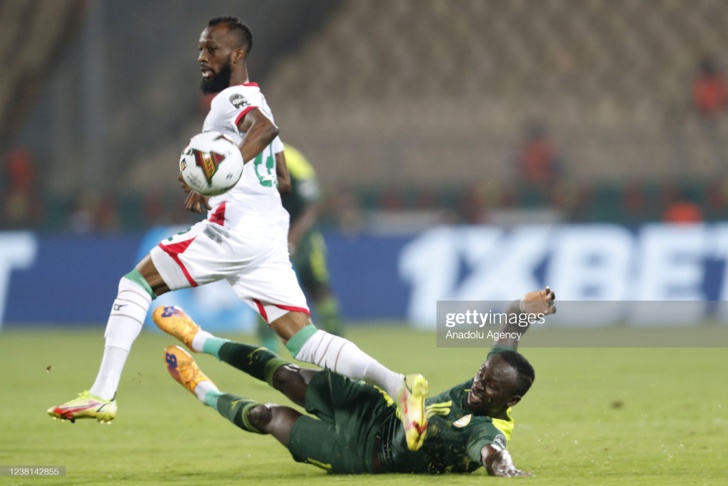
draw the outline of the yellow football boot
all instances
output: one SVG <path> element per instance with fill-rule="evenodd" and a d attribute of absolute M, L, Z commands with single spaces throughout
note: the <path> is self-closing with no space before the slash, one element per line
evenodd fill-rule
<path fill-rule="evenodd" d="M 200 382 L 207 381 L 212 382 L 200 369 L 190 354 L 178 346 L 168 346 L 164 351 L 166 366 L 171 376 L 178 382 L 194 394 L 195 388 Z"/>
<path fill-rule="evenodd" d="M 427 428 L 427 418 L 425 408 L 425 399 L 429 391 L 429 384 L 425 378 L 419 374 L 413 374 L 405 376 L 397 401 L 397 407 L 398 415 L 403 425 L 408 449 L 414 451 L 418 450 L 423 444 L 425 439 Z"/>
<path fill-rule="evenodd" d="M 153 319 L 155 323 L 160 329 L 176 338 L 184 343 L 191 351 L 196 352 L 192 347 L 192 341 L 195 335 L 199 332 L 200 328 L 181 308 L 174 306 L 160 306 L 155 309 L 153 313 Z"/>
<path fill-rule="evenodd" d="M 102 399 L 93 395 L 87 390 L 79 394 L 78 398 L 69 401 L 63 404 L 49 408 L 46 412 L 55 419 L 68 420 L 72 423 L 77 419 L 95 419 L 101 423 L 110 424 L 117 414 L 117 404 L 115 399 L 107 400 Z"/>

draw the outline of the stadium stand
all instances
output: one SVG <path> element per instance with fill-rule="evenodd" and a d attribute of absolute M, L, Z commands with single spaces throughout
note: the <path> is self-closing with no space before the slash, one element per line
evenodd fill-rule
<path fill-rule="evenodd" d="M 286 119 L 289 136 L 318 140 L 317 150 L 334 152 L 326 175 L 333 181 L 349 177 L 353 168 L 361 179 L 376 182 L 382 177 L 441 179 L 456 182 L 472 177 L 474 165 L 481 167 L 480 175 L 499 179 L 507 175 L 502 162 L 524 121 L 535 114 L 545 119 L 570 154 L 569 176 L 594 180 L 621 180 L 625 178 L 664 178 L 683 165 L 675 163 L 670 132 L 664 127 L 687 115 L 691 73 L 705 51 L 722 55 L 726 34 L 715 19 L 723 17 L 726 4 L 716 1 L 687 2 L 567 1 L 530 2 L 516 1 L 447 2 L 405 0 L 390 8 L 378 0 L 373 2 L 346 2 L 324 31 L 310 41 L 299 56 L 283 61 L 271 77 L 272 99 L 280 99 L 293 92 L 308 94 L 293 104 L 281 103 L 278 116 Z M 691 176 L 708 175 L 720 169 L 718 164 L 705 163 L 688 169 Z M 314 111 L 321 118 L 321 125 L 302 123 Z M 690 128 L 684 135 L 691 141 L 697 134 Z M 383 109 L 388 113 L 366 126 Z M 320 128 L 327 136 L 314 135 Z"/>
<path fill-rule="evenodd" d="M 501 193 L 518 192 L 505 198 L 518 206 L 534 206 L 558 199 L 563 187 L 541 194 L 515 187 L 509 162 L 523 122 L 535 116 L 547 121 L 554 138 L 566 152 L 561 178 L 569 185 L 598 186 L 587 199 L 598 207 L 575 218 L 655 219 L 660 212 L 649 197 L 642 198 L 645 209 L 621 202 L 633 192 L 627 181 L 645 187 L 679 178 L 690 185 L 714 177 L 725 177 L 725 161 L 709 142 L 705 128 L 689 105 L 691 77 L 705 53 L 712 53 L 722 65 L 728 61 L 724 51 L 727 34 L 718 20 L 728 14 L 726 3 L 710 0 L 694 2 L 566 1 L 531 2 L 496 0 L 475 2 L 401 1 L 394 7 L 377 0 L 345 3 L 323 31 L 304 46 L 300 55 L 281 62 L 269 80 L 272 99 L 285 98 L 286 93 L 307 93 L 293 104 L 282 103 L 277 111 L 289 137 L 307 141 L 313 160 L 329 160 L 321 179 L 333 187 L 355 174 L 360 184 L 459 185 L 476 180 L 478 185 L 499 184 Z M 726 138 L 727 126 L 724 113 L 715 120 L 715 139 Z M 577 208 L 587 195 L 569 198 Z M 319 123 L 305 123 L 312 114 Z"/>
<path fill-rule="evenodd" d="M 268 64 L 253 67 L 254 78 L 262 84 L 286 139 L 303 147 L 317 166 L 321 180 L 335 201 L 343 190 L 358 195 L 348 206 L 406 211 L 451 209 L 468 221 L 487 221 L 481 209 L 556 208 L 564 219 L 626 221 L 661 219 L 665 200 L 651 196 L 676 183 L 706 203 L 704 213 L 708 219 L 728 216 L 725 203 L 726 157 L 722 142 L 728 134 L 728 116 L 722 110 L 708 121 L 693 107 L 692 82 L 702 60 L 709 55 L 719 67 L 728 68 L 728 32 L 721 23 L 728 15 L 728 4 L 719 0 L 637 2 L 629 0 L 542 1 L 510 0 L 399 0 L 329 1 L 319 20 L 272 51 L 257 50 L 253 59 L 265 59 Z M 127 8 L 112 12 L 115 21 L 109 28 L 110 49 L 120 53 L 119 64 L 142 63 L 137 71 L 145 75 L 136 81 L 107 73 L 119 93 L 110 106 L 109 150 L 132 167 L 123 178 L 113 166 L 109 171 L 126 212 L 140 211 L 145 192 L 157 188 L 169 167 L 166 161 L 178 152 L 180 133 L 193 133 L 199 125 L 198 101 L 189 92 L 189 51 L 172 45 L 153 55 L 136 57 L 140 43 L 149 42 L 150 20 L 163 14 L 187 36 L 200 29 L 194 12 L 179 12 L 166 0 L 134 3 L 136 16 Z M 558 181 L 547 187 L 522 186 L 511 165 L 525 123 L 542 119 L 562 156 Z M 271 32 L 287 32 L 305 12 L 299 10 L 286 16 L 251 2 L 248 9 L 256 32 L 266 36 L 259 45 L 273 44 Z M 132 147 L 126 141 L 146 119 L 154 119 Z M 142 226 L 150 222 L 142 215 L 122 216 L 122 223 Z M 0 7 L 21 9 L 20 3 L 3 0 Z M 163 188 L 174 194 L 174 182 Z"/>
<path fill-rule="evenodd" d="M 17 130 L 25 112 L 37 98 L 39 89 L 47 82 L 46 71 L 53 63 L 55 55 L 66 45 L 70 33 L 83 17 L 84 0 L 55 0 L 51 2 L 40 0 L 0 0 L 0 62 L 7 67 L 0 78 L 0 150 L 4 150 L 10 135 Z"/>

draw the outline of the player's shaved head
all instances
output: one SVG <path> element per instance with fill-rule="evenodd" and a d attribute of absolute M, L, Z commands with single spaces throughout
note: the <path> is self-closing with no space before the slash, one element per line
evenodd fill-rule
<path fill-rule="evenodd" d="M 208 27 L 220 26 L 221 25 L 227 27 L 229 33 L 230 33 L 236 38 L 238 45 L 235 47 L 241 47 L 246 51 L 246 56 L 251 51 L 253 44 L 253 35 L 251 29 L 237 17 L 231 16 L 219 16 L 209 20 Z"/>
<path fill-rule="evenodd" d="M 512 367 L 516 371 L 517 375 L 516 383 L 514 385 L 514 392 L 518 395 L 523 396 L 529 390 L 535 379 L 535 371 L 533 367 L 524 356 L 519 353 L 511 351 L 505 351 L 495 355 L 500 357 L 506 363 Z"/>

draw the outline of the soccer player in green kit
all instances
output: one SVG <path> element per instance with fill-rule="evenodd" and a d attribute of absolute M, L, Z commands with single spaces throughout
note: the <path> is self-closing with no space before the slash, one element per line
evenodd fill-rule
<path fill-rule="evenodd" d="M 207 338 L 202 350 L 274 387 L 318 419 L 304 415 L 290 407 L 261 403 L 220 391 L 181 347 L 170 346 L 165 349 L 165 358 L 170 375 L 204 402 L 244 431 L 272 435 L 288 449 L 296 461 L 309 463 L 335 473 L 348 474 L 371 473 L 428 473 L 471 472 L 483 466 L 490 475 L 507 477 L 531 475 L 516 468 L 506 448 L 514 425 L 509 413 L 529 389 L 535 378 L 533 367 L 516 350 L 520 336 L 529 328 L 522 319 L 519 324 L 502 324 L 500 331 L 504 337 L 496 342 L 474 378 L 426 400 L 428 427 L 419 450 L 409 451 L 392 399 L 378 388 L 323 370 L 304 369 L 285 361 L 270 351 L 214 337 Z M 509 306 L 508 314 L 554 314 L 554 292 L 547 287 L 542 290 L 531 292 Z"/>

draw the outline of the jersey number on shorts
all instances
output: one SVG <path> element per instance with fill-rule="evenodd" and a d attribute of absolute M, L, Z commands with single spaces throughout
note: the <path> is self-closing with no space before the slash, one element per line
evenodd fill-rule
<path fill-rule="evenodd" d="M 261 185 L 265 187 L 270 187 L 277 186 L 277 175 L 275 171 L 275 159 L 272 151 L 272 147 L 269 144 L 253 161 L 256 175 Z"/>

